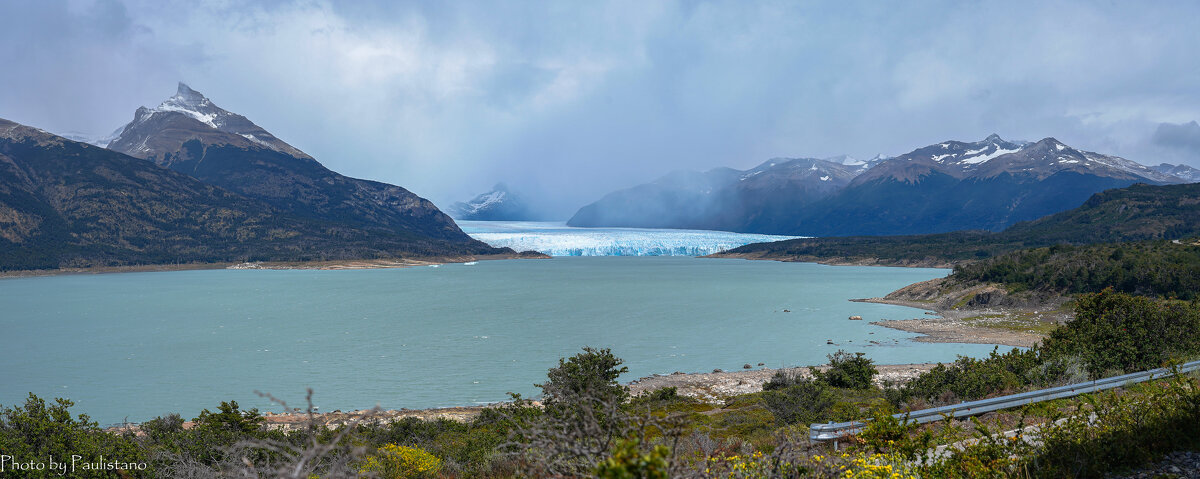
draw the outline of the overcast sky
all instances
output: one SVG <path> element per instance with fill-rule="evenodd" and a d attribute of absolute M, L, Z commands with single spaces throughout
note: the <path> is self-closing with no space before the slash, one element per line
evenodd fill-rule
<path fill-rule="evenodd" d="M 340 173 L 398 184 L 440 203 L 468 198 L 499 181 L 558 204 L 564 215 L 614 189 L 645 182 L 675 169 L 748 168 L 770 158 L 895 155 L 946 139 L 978 140 L 994 132 L 1007 139 L 1037 140 L 1049 135 L 1078 148 L 1123 156 L 1147 164 L 1200 164 L 1200 2 L 891 1 L 847 2 L 659 1 L 427 2 L 218 1 L 15 1 L 0 2 L 0 117 L 59 133 L 77 132 L 101 136 L 131 120 L 137 106 L 155 106 L 173 93 L 182 80 L 224 108 L 242 114 Z"/>

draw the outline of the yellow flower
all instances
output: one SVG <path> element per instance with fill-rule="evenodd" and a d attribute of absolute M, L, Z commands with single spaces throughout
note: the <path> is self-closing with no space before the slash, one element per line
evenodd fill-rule
<path fill-rule="evenodd" d="M 359 473 L 376 473 L 380 477 L 388 479 L 399 479 L 433 477 L 442 467 L 441 459 L 419 448 L 388 444 L 377 450 L 376 454 L 366 457 L 359 468 Z"/>

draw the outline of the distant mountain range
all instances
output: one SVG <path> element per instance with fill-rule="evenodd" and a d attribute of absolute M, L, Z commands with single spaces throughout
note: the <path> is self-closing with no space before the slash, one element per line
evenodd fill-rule
<path fill-rule="evenodd" d="M 1076 207 L 1094 193 L 1137 183 L 1160 184 L 1187 183 L 1196 179 L 1200 172 L 1185 166 L 1167 165 L 1152 168 L 1118 157 L 1077 150 L 1049 137 L 1037 142 L 1009 142 L 994 134 L 978 142 L 948 141 L 920 148 L 904 155 L 861 162 L 841 157 L 826 159 L 775 159 L 747 171 L 719 168 L 703 173 L 677 172 L 645 185 L 615 192 L 579 210 L 567 224 L 582 227 L 624 226 L 713 229 L 754 233 L 829 236 L 917 234 L 976 229 L 998 231 L 1013 224 Z"/>
<path fill-rule="evenodd" d="M 222 109 L 182 83 L 177 94 L 153 109 L 141 108 L 105 149 L 0 119 L 0 270 L 143 264 L 262 260 L 267 261 L 329 260 L 413 256 L 453 256 L 514 253 L 473 240 L 430 202 L 398 186 L 341 176 L 242 116 Z"/>
<path fill-rule="evenodd" d="M 511 191 L 505 183 L 498 183 L 489 191 L 481 194 L 466 202 L 456 202 L 446 209 L 447 213 L 459 220 L 500 221 L 535 221 L 547 219 L 537 214 L 531 206 L 519 195 Z"/>
<path fill-rule="evenodd" d="M 982 259 L 1021 249 L 1067 244 L 1077 245 L 1152 240 L 1178 240 L 1200 236 L 1200 183 L 1157 185 L 1138 184 L 1094 194 L 1079 207 L 1027 222 L 1018 223 L 1001 232 L 965 231 L 920 235 L 834 237 L 806 238 L 746 245 L 714 256 L 742 257 L 794 261 L 822 261 L 840 263 L 942 266 L 959 261 Z"/>

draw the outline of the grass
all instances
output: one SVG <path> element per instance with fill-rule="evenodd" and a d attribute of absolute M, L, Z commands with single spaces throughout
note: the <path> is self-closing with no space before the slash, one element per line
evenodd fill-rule
<path fill-rule="evenodd" d="M 963 321 L 974 327 L 983 327 L 1028 333 L 1046 336 L 1059 327 L 1059 323 L 1041 320 L 1041 315 L 1030 312 L 1018 312 L 1010 314 L 986 314 L 964 318 Z"/>

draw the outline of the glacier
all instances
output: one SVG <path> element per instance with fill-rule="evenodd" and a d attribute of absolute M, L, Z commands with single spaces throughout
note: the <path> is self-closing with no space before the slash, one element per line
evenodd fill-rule
<path fill-rule="evenodd" d="M 561 222 L 473 221 L 458 221 L 460 228 L 469 235 L 494 247 L 508 247 L 518 251 L 534 250 L 551 256 L 701 256 L 715 253 L 751 243 L 778 241 L 799 237 L 740 233 L 720 231 L 633 228 L 590 228 L 570 227 Z"/>

